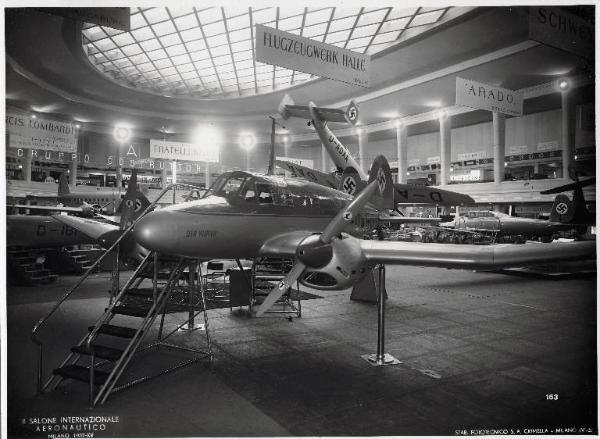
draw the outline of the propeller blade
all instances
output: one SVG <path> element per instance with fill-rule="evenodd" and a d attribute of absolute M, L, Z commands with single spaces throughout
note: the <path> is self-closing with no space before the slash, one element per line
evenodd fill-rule
<path fill-rule="evenodd" d="M 263 314 L 285 293 L 302 274 L 306 266 L 300 261 L 296 260 L 295 264 L 290 271 L 285 277 L 268 295 L 256 311 L 256 317 L 259 317 Z"/>
<path fill-rule="evenodd" d="M 329 224 L 325 228 L 321 236 L 322 243 L 330 243 L 333 237 L 341 233 L 344 229 L 364 207 L 378 187 L 378 180 L 374 180 L 368 184 L 364 190 L 350 202 L 348 206 L 339 212 Z"/>

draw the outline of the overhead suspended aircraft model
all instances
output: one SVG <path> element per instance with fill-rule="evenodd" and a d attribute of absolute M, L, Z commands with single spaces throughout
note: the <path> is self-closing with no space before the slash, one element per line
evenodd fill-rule
<path fill-rule="evenodd" d="M 317 107 L 313 102 L 309 102 L 308 106 L 295 105 L 291 97 L 285 95 L 277 110 L 285 120 L 292 116 L 311 120 L 308 124 L 314 127 L 324 147 L 339 171 L 343 174 L 336 185 L 332 186 L 332 179 L 337 180 L 328 174 L 297 165 L 286 161 L 278 161 L 277 165 L 294 173 L 293 174 L 330 187 L 334 187 L 353 195 L 365 186 L 369 177 L 352 156 L 350 152 L 336 136 L 327 125 L 328 121 L 354 124 L 358 123 L 359 110 L 357 104 L 351 101 L 345 111 L 340 109 Z M 394 183 L 394 207 L 398 204 L 430 204 L 448 206 L 462 206 L 475 204 L 474 199 L 467 195 L 451 191 L 423 186 Z"/>
<path fill-rule="evenodd" d="M 390 264 L 444 267 L 448 268 L 485 269 L 521 266 L 577 258 L 593 257 L 595 253 L 595 241 L 543 244 L 539 243 L 479 245 L 429 244 L 409 242 L 364 240 L 351 235 L 356 229 L 352 220 L 362 213 L 390 209 L 394 203 L 394 188 L 388 163 L 382 155 L 374 161 L 367 186 L 353 199 L 348 194 L 310 182 L 273 176 L 263 176 L 241 171 L 228 172 L 221 175 L 203 199 L 179 204 L 149 213 L 138 221 L 134 229 L 135 240 L 147 249 L 161 253 L 209 260 L 214 259 L 256 258 L 262 256 L 279 256 L 295 258 L 294 266 L 284 279 L 271 292 L 257 310 L 257 315 L 264 313 L 297 280 L 310 287 L 326 290 L 337 290 L 351 287 L 365 276 L 375 264 Z"/>

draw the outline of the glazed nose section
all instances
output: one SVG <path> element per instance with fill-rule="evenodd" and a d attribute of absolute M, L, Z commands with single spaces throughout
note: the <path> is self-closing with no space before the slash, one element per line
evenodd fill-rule
<path fill-rule="evenodd" d="M 177 247 L 177 224 L 173 217 L 173 213 L 168 211 L 155 211 L 147 214 L 139 220 L 134 229 L 134 236 L 137 242 L 147 249 L 152 251 L 156 251 L 160 253 L 175 254 Z"/>

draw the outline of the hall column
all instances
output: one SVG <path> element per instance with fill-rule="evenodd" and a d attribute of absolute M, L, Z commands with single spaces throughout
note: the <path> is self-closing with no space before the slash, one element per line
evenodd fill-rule
<path fill-rule="evenodd" d="M 327 163 L 328 157 L 328 155 L 326 149 L 319 143 L 321 150 L 321 170 L 325 173 L 327 173 L 328 161 Z"/>
<path fill-rule="evenodd" d="M 402 122 L 398 121 L 396 124 L 397 148 L 398 168 L 397 183 L 406 183 L 407 177 L 406 173 L 407 171 L 407 127 Z"/>
<path fill-rule="evenodd" d="M 497 112 L 493 112 L 493 141 L 494 163 L 494 183 L 498 184 L 504 181 L 505 171 L 505 165 L 504 167 L 505 160 L 506 138 L 506 123 L 505 115 Z"/>
<path fill-rule="evenodd" d="M 210 162 L 207 161 L 205 165 L 205 189 L 208 189 L 210 186 Z"/>
<path fill-rule="evenodd" d="M 164 161 L 161 162 L 162 165 L 161 172 L 162 188 L 164 189 L 168 186 L 167 175 L 167 166 L 166 166 Z"/>
<path fill-rule="evenodd" d="M 24 181 L 27 182 L 31 182 L 32 167 L 33 157 L 33 150 L 31 149 L 26 149 L 24 154 L 23 155 L 23 171 Z"/>
<path fill-rule="evenodd" d="M 69 176 L 69 184 L 73 189 L 76 185 L 77 175 L 77 169 L 78 163 L 77 154 L 73 154 L 72 157 L 72 161 L 70 165 Z"/>
<path fill-rule="evenodd" d="M 439 117 L 440 129 L 440 165 L 441 169 L 440 176 L 440 185 L 447 185 L 449 182 L 450 167 L 451 159 L 451 121 L 449 116 L 442 112 Z"/>
<path fill-rule="evenodd" d="M 368 167 L 365 166 L 366 162 L 365 152 L 366 142 L 366 130 L 360 127 L 359 126 L 356 130 L 358 138 L 359 165 L 363 171 L 368 172 Z"/>
<path fill-rule="evenodd" d="M 568 96 L 568 86 L 561 90 L 561 136 L 562 158 L 562 178 L 569 178 L 569 167 L 571 163 L 571 153 L 570 130 L 569 131 L 570 123 L 570 112 Z"/>

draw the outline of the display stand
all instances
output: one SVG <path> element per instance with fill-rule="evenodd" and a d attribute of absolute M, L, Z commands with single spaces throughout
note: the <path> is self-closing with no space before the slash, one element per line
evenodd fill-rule
<path fill-rule="evenodd" d="M 361 357 L 372 365 L 375 366 L 385 366 L 401 364 L 401 361 L 400 361 L 388 353 L 384 353 L 385 349 L 385 305 L 386 297 L 384 293 L 385 291 L 385 265 L 381 263 L 378 267 L 378 278 L 379 282 L 376 283 L 377 296 L 378 300 L 378 334 L 377 353 L 362 355 Z"/>
<path fill-rule="evenodd" d="M 189 268 L 189 276 L 188 283 L 189 291 L 188 296 L 189 298 L 188 321 L 177 330 L 184 332 L 188 331 L 201 330 L 205 330 L 205 325 L 200 323 L 195 323 L 195 305 L 194 300 L 198 293 L 202 293 L 203 284 L 201 281 L 201 265 L 190 261 Z"/>

